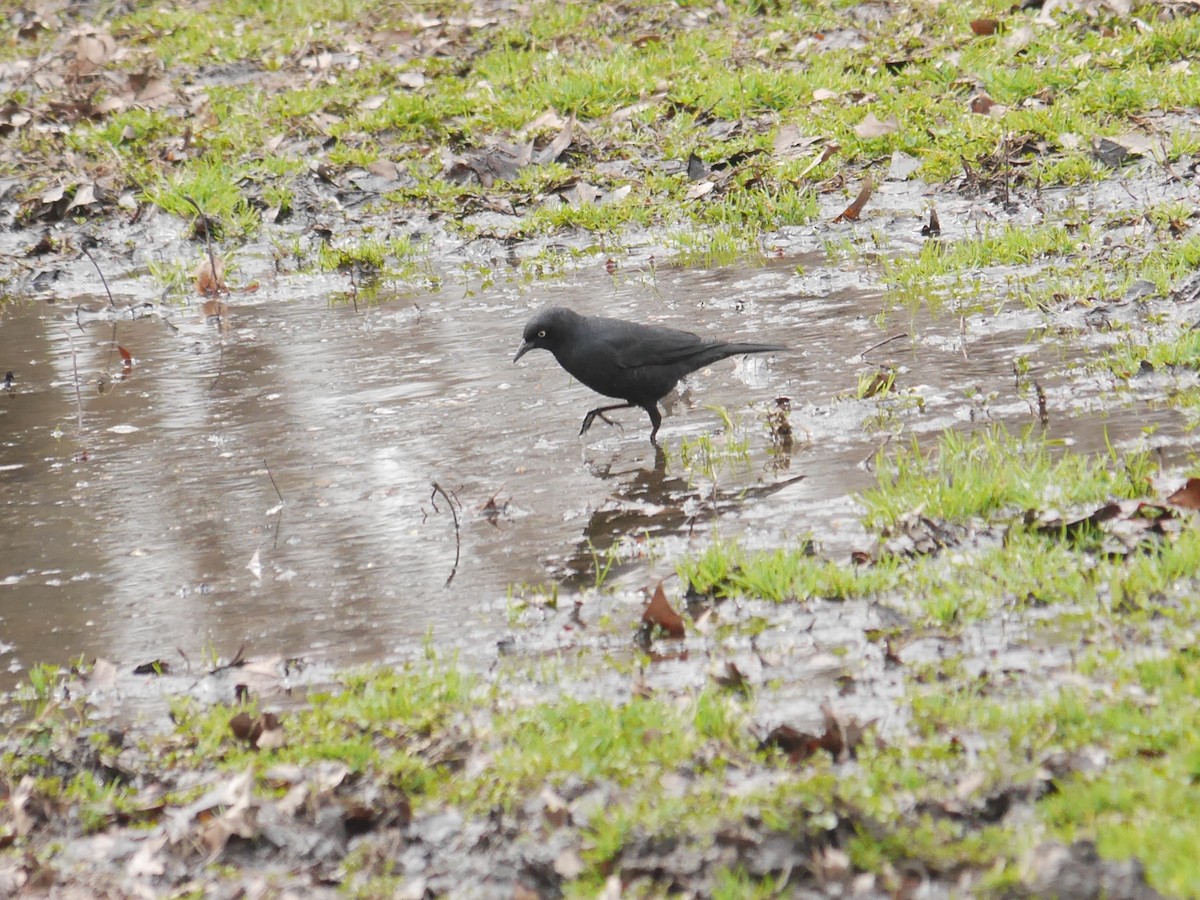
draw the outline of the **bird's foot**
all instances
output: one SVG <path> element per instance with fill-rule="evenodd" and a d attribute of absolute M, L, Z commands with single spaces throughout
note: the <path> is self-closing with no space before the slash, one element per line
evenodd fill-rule
<path fill-rule="evenodd" d="M 605 415 L 603 410 L 597 409 L 588 412 L 585 417 L 579 434 L 581 436 L 587 432 L 596 418 L 598 418 L 610 425 L 615 425 L 623 431 L 623 427 L 620 423 L 610 419 Z"/>

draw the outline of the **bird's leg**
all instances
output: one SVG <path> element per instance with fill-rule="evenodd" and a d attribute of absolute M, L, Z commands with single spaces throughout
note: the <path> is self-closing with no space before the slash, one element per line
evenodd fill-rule
<path fill-rule="evenodd" d="M 656 440 L 656 435 L 661 424 L 662 418 L 656 403 L 643 407 L 649 415 L 652 425 L 652 430 L 650 436 L 650 441 L 656 448 L 659 446 Z"/>
<path fill-rule="evenodd" d="M 607 418 L 604 413 L 619 409 L 630 408 L 636 405 L 632 403 L 624 403 L 594 409 L 588 412 L 585 417 L 579 434 L 582 435 L 587 432 L 595 418 L 599 418 L 608 424 L 613 425 L 619 424 Z"/>

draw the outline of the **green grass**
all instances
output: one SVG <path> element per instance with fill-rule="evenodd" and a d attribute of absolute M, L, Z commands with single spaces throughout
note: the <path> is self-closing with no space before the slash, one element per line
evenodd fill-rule
<path fill-rule="evenodd" d="M 903 150 L 923 161 L 920 176 L 937 182 L 962 172 L 962 161 L 991 174 L 997 148 L 1012 134 L 1043 141 L 1051 152 L 1007 173 L 1015 185 L 1074 184 L 1107 176 L 1084 148 L 1064 149 L 1061 135 L 1119 134 L 1135 128 L 1134 115 L 1200 106 L 1200 86 L 1171 69 L 1200 39 L 1198 19 L 1184 16 L 1143 29 L 1130 18 L 1095 19 L 1063 9 L 1057 29 L 1037 28 L 1018 54 L 1004 47 L 1004 37 L 975 38 L 968 22 L 997 12 L 986 2 L 948 10 L 893 7 L 878 21 L 863 20 L 842 3 L 816 2 L 797 8 L 765 4 L 736 5 L 702 18 L 688 5 L 645 3 L 607 11 L 615 27 L 598 28 L 594 6 L 536 3 L 512 16 L 470 21 L 469 6 L 433 2 L 410 7 L 355 0 L 326 4 L 298 0 L 269 4 L 224 0 L 204 7 L 142 8 L 112 18 L 110 31 L 127 55 L 108 64 L 119 75 L 158 60 L 173 83 L 211 65 L 254 77 L 219 79 L 203 88 L 200 120 L 166 107 L 150 111 L 132 105 L 67 129 L 66 139 L 84 167 L 119 167 L 134 188 L 165 210 L 187 216 L 175 195 L 188 191 L 237 238 L 257 231 L 256 210 L 236 188 L 250 177 L 284 196 L 307 171 L 315 142 L 337 141 L 318 155 L 335 168 L 388 158 L 419 174 L 401 198 L 409 208 L 458 211 L 452 197 L 498 195 L 512 200 L 522 215 L 515 236 L 581 229 L 602 234 L 651 225 L 671 228 L 685 261 L 710 262 L 758 255 L 757 237 L 781 226 L 809 223 L 817 213 L 815 186 Z M 492 139 L 517 141 L 528 124 L 548 110 L 575 117 L 587 138 L 568 165 L 526 170 L 512 183 L 449 189 L 440 181 L 440 154 L 468 152 Z M 1063 233 L 1052 223 L 963 241 L 943 259 L 919 258 L 888 272 L 900 291 L 970 268 L 1073 255 L 1086 235 Z M 451 57 L 415 46 L 399 65 L 370 41 L 346 50 L 363 33 L 420 33 L 417 16 L 439 19 L 457 52 Z M 745 153 L 730 179 L 700 201 L 686 201 L 687 181 L 662 173 L 664 160 L 685 160 L 693 152 L 714 166 Z M 807 158 L 777 162 L 771 158 L 776 127 L 791 123 L 841 149 L 812 171 Z M 620 202 L 580 206 L 543 202 L 546 188 L 574 175 L 607 191 L 630 189 Z M 25 41 L 9 35 L 0 44 L 0 59 L 11 60 L 50 50 L 54 35 L 43 33 Z M 1003 121 L 965 112 L 973 84 L 1010 109 Z M 27 128 L 17 133 L 27 161 L 59 154 L 55 140 Z M 853 130 L 867 112 L 901 123 L 893 134 L 861 139 Z M 825 34 L 846 27 L 862 33 L 864 46 L 810 50 Z M 1165 162 L 1195 152 L 1200 136 L 1179 130 L 1163 143 Z M 51 97 L 30 83 L 13 98 L 39 113 Z M 333 53 L 328 71 L 310 67 L 320 48 Z M 289 139 L 277 153 L 265 149 L 275 135 Z M 419 71 L 425 84 L 410 86 L 400 76 Z M 1029 17 L 1016 13 L 1005 20 L 1015 30 Z"/>

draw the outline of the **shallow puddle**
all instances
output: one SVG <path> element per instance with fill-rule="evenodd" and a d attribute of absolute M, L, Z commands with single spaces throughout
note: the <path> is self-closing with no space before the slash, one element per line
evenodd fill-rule
<path fill-rule="evenodd" d="M 1018 429 L 1039 421 L 1030 379 L 1045 391 L 1049 432 L 1091 452 L 1136 441 L 1150 425 L 1169 465 L 1189 442 L 1180 414 L 1133 399 L 1114 409 L 1101 402 L 1102 381 L 1071 368 L 1096 350 L 1087 329 L 1056 331 L 1044 313 L 1016 310 L 985 316 L 878 315 L 885 301 L 868 277 L 813 256 L 750 268 L 622 270 L 613 278 L 599 264 L 546 283 L 449 284 L 433 295 L 403 294 L 354 310 L 339 277 L 292 277 L 271 281 L 267 255 L 239 259 L 247 282 L 258 271 L 260 289 L 232 295 L 224 331 L 193 305 L 110 313 L 102 295 L 10 303 L 0 323 L 0 369 L 15 372 L 14 390 L 0 395 L 0 487 L 6 526 L 0 553 L 0 667 L 13 675 L 32 663 L 103 657 L 123 668 L 160 658 L 277 654 L 327 666 L 410 658 L 426 639 L 487 663 L 509 631 L 510 592 L 559 585 L 559 609 L 603 579 L 619 615 L 638 615 L 630 597 L 674 572 L 670 561 L 721 534 L 755 547 L 812 537 L 834 559 L 871 543 L 858 524 L 852 494 L 874 483 L 870 459 L 896 433 L 928 439 L 946 429 L 997 421 Z M 642 411 L 617 412 L 622 428 L 598 424 L 578 438 L 582 416 L 599 401 L 541 352 L 511 363 L 530 312 L 548 304 L 791 346 L 795 352 L 721 363 L 695 375 L 664 421 L 665 457 L 654 453 Z M 716 450 L 730 449 L 718 410 L 725 409 L 749 443 L 708 465 L 680 463 L 681 446 L 709 435 Z M 790 454 L 773 448 L 763 417 L 786 395 L 797 442 Z M 856 400 L 858 377 L 884 362 L 898 367 L 897 394 Z M 121 308 L 156 290 L 144 276 L 111 281 Z M 1024 384 L 1013 376 L 1018 357 L 1031 366 Z"/>

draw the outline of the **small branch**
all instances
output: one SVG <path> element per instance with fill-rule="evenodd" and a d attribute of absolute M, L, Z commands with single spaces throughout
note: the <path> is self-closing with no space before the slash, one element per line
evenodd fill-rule
<path fill-rule="evenodd" d="M 875 344 L 863 351 L 858 355 L 865 360 L 867 354 L 887 344 L 900 339 L 909 337 L 909 332 L 902 332 L 889 337 Z"/>
<path fill-rule="evenodd" d="M 227 663 L 218 665 L 209 672 L 208 675 L 215 675 L 223 671 L 243 667 L 246 663 L 244 652 L 245 646 L 243 643 L 239 648 L 234 658 Z"/>
<path fill-rule="evenodd" d="M 280 502 L 277 510 L 279 514 L 276 518 L 276 523 L 273 546 L 273 549 L 277 548 L 279 534 L 282 518 L 282 509 L 286 502 L 283 497 L 265 459 L 264 460 L 264 466 L 272 485 L 276 492 Z"/>
<path fill-rule="evenodd" d="M 203 222 L 207 256 L 215 287 L 214 293 L 218 298 L 221 294 L 221 288 L 216 265 L 215 255 L 212 248 L 211 229 L 211 218 L 205 214 L 195 199 L 188 195 L 183 196 L 196 210 Z"/>
<path fill-rule="evenodd" d="M 452 514 L 454 526 L 456 543 L 456 552 L 453 566 L 444 586 L 448 587 L 455 576 L 461 555 L 461 536 L 459 522 L 454 501 L 436 481 L 432 483 L 432 490 L 430 500 L 435 512 L 440 512 L 436 505 L 436 497 L 439 493 L 445 498 Z"/>
<path fill-rule="evenodd" d="M 286 503 L 274 479 L 266 460 L 264 458 L 264 467 L 272 484 L 272 485 L 276 492 L 281 504 Z"/>
<path fill-rule="evenodd" d="M 115 303 L 104 274 L 96 261 L 85 245 L 81 245 L 81 249 L 83 253 L 89 260 L 96 270 L 99 276 L 106 293 L 110 307 L 115 307 Z"/>
<path fill-rule="evenodd" d="M 71 355 L 74 380 L 74 385 L 77 407 L 77 427 L 81 433 L 83 429 L 83 420 L 82 399 L 79 384 L 79 378 L 77 364 L 77 357 L 72 335 L 69 330 L 63 328 L 64 332 L 68 339 Z"/>

